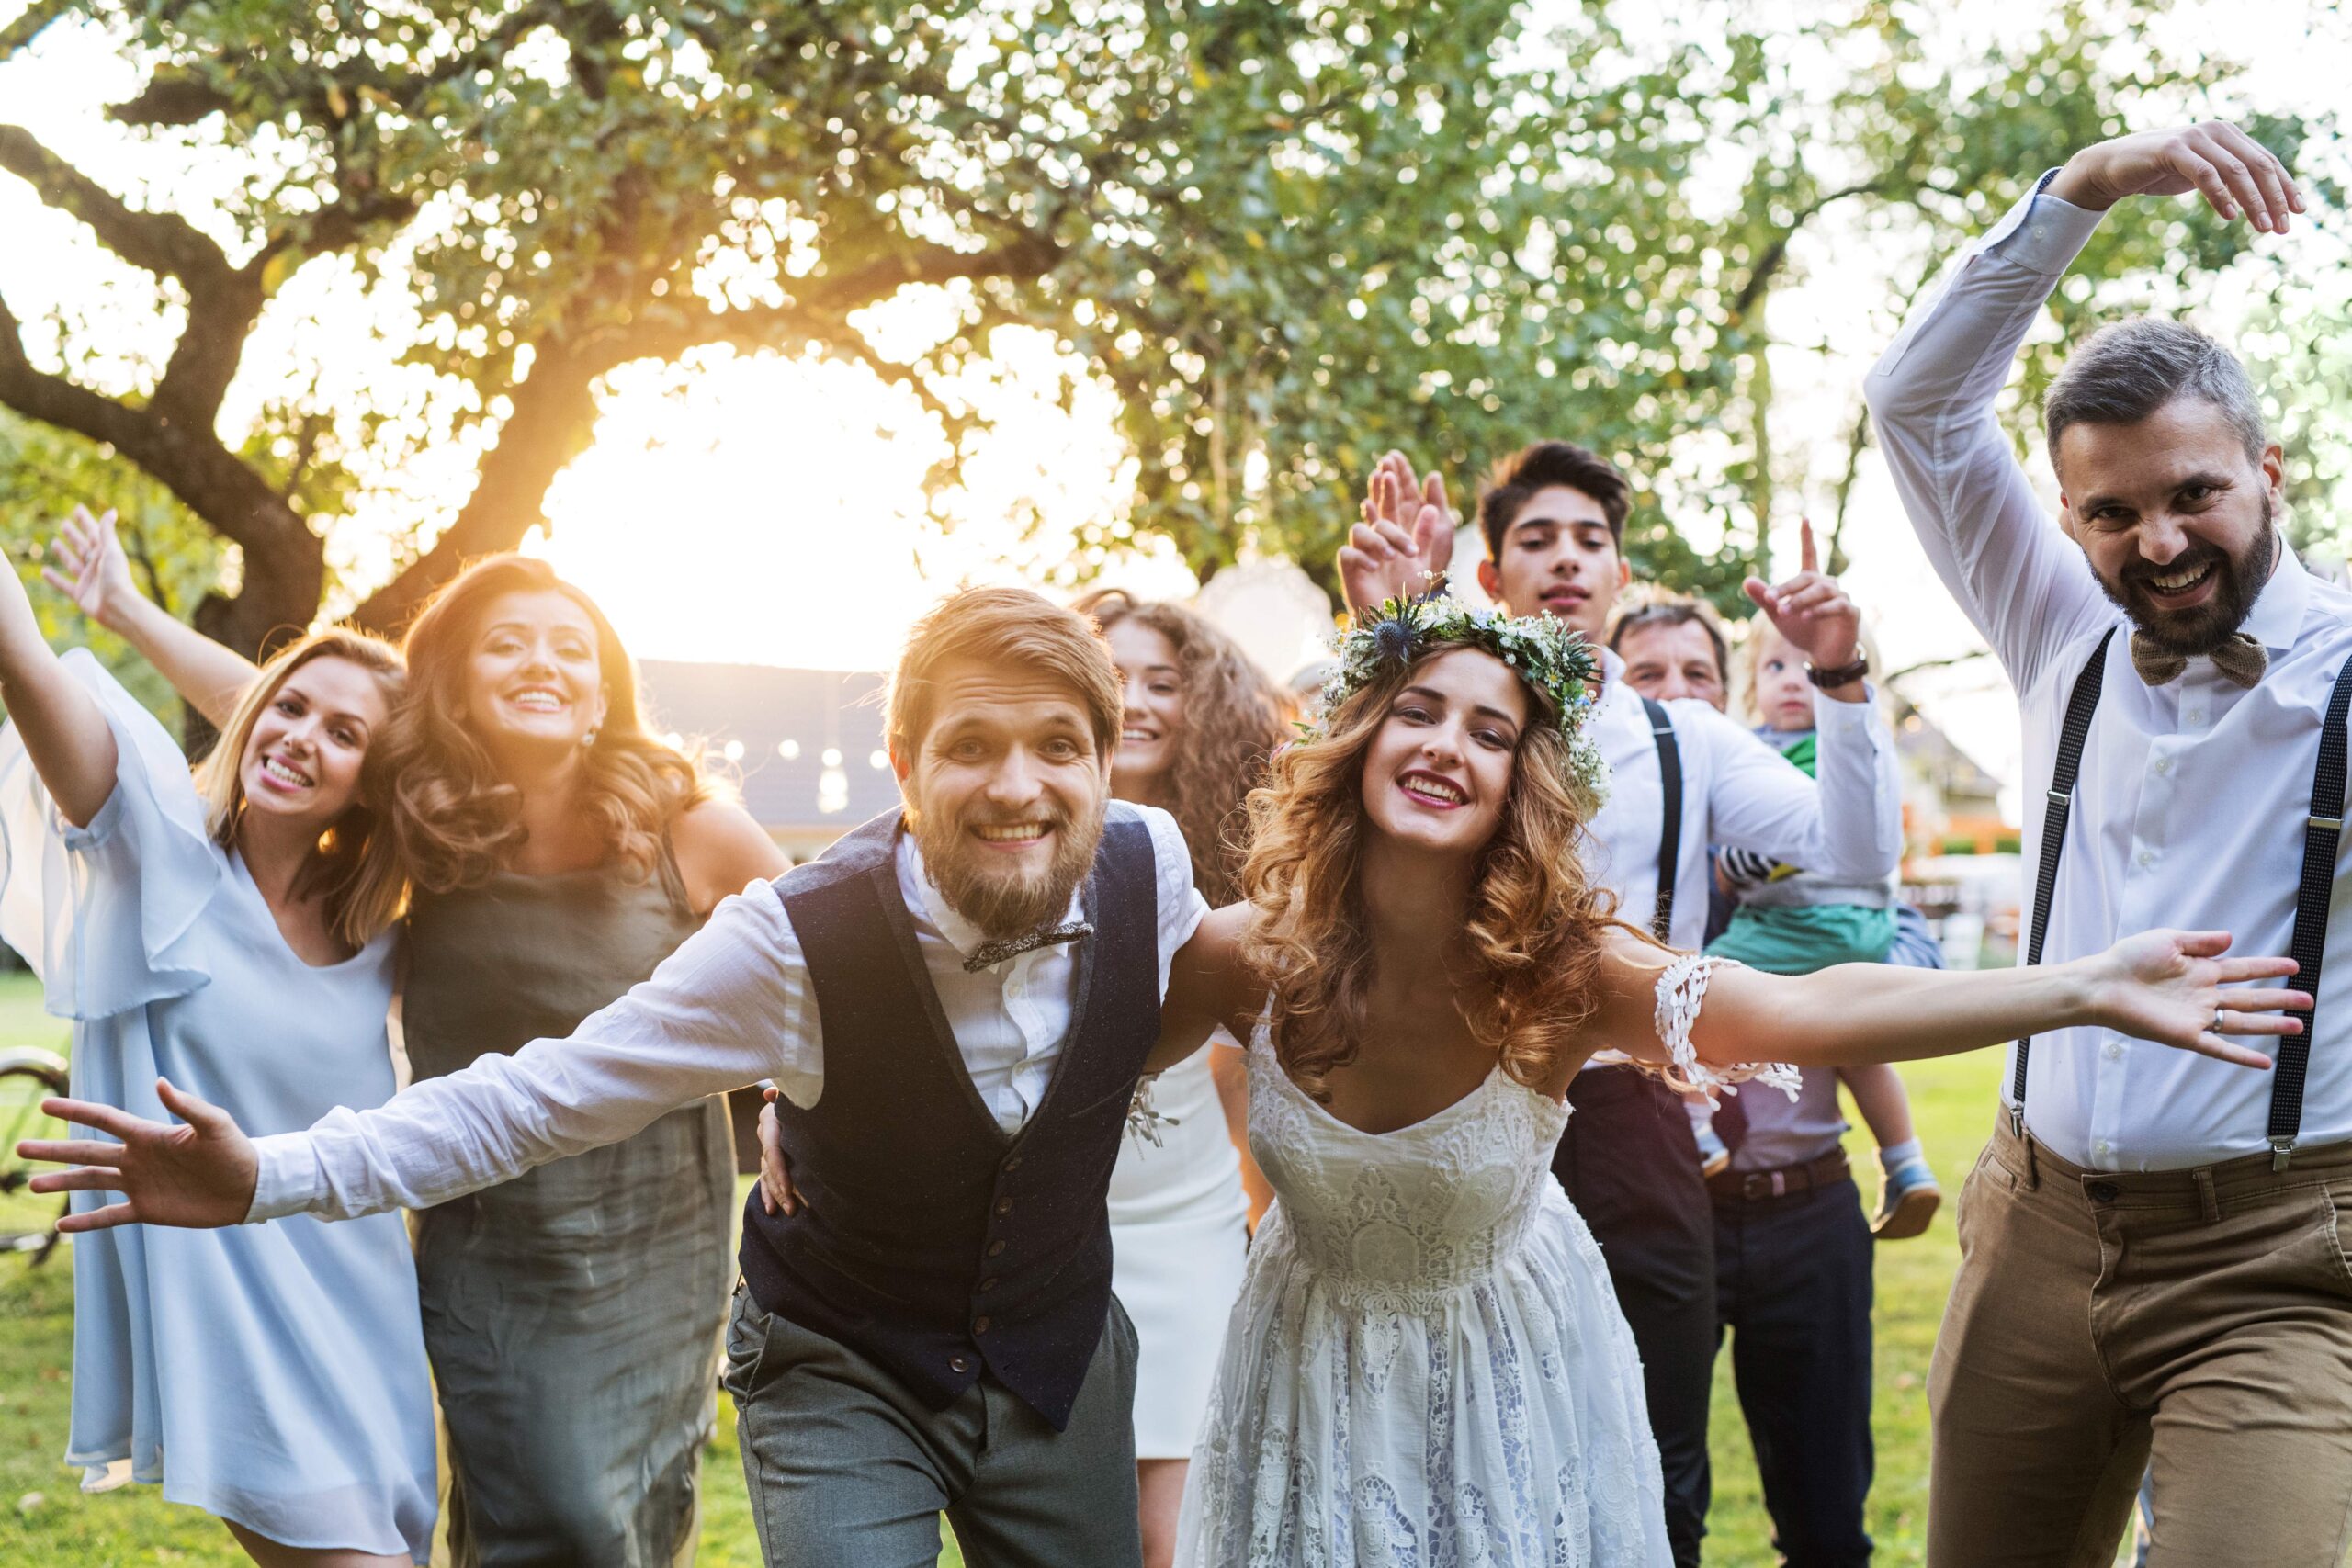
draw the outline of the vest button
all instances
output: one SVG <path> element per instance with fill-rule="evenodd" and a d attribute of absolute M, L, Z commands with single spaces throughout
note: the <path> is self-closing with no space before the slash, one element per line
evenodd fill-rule
<path fill-rule="evenodd" d="M 1012 1199 L 1008 1196 L 998 1199 L 993 1210 L 999 1216 L 1010 1214 L 1013 1206 Z"/>
<path fill-rule="evenodd" d="M 1006 1173 L 1010 1173 L 1019 1169 L 1024 1157 L 1019 1155 L 1013 1155 L 1006 1159 L 1002 1164 L 1001 1169 Z"/>
<path fill-rule="evenodd" d="M 979 1282 L 978 1289 L 980 1292 L 986 1292 L 993 1290 L 1001 1282 L 997 1277 L 988 1277 Z"/>
<path fill-rule="evenodd" d="M 952 1371 L 960 1374 L 967 1372 L 970 1370 L 971 1362 L 968 1357 L 959 1354 L 950 1358 L 949 1366 Z"/>
<path fill-rule="evenodd" d="M 982 1336 L 989 1332 L 991 1325 L 991 1319 L 986 1315 L 979 1315 L 973 1322 L 973 1332 L 975 1336 Z"/>
<path fill-rule="evenodd" d="M 994 1257 L 1001 1255 L 1006 1250 L 1007 1243 L 1001 1239 L 991 1242 L 986 1250 L 986 1256 Z"/>

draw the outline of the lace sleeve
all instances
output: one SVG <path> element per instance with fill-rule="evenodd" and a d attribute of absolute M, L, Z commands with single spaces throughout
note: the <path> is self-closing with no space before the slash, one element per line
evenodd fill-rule
<path fill-rule="evenodd" d="M 1799 1068 L 1783 1064 L 1750 1064 L 1721 1068 L 1699 1060 L 1690 1032 L 1699 1015 L 1712 973 L 1731 960 L 1693 954 L 1679 957 L 1660 975 L 1656 987 L 1655 1021 L 1659 1040 L 1666 1047 L 1670 1060 L 1663 1066 L 1644 1063 L 1634 1064 L 1657 1074 L 1676 1092 L 1702 1098 L 1711 1108 L 1718 1104 L 1717 1090 L 1736 1093 L 1736 1084 L 1752 1079 L 1782 1090 L 1793 1102 L 1802 1089 Z"/>

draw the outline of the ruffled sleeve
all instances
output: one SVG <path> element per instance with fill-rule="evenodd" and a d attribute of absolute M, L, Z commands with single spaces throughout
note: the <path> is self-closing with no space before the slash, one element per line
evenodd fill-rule
<path fill-rule="evenodd" d="M 179 747 L 164 728 L 86 650 L 75 649 L 61 660 L 68 672 L 96 700 L 114 734 L 119 758 L 115 790 L 85 827 L 74 828 L 58 814 L 13 724 L 0 729 L 0 936 L 42 977 L 48 1012 L 77 1020 L 97 1019 L 198 990 L 210 979 L 189 935 L 226 874 L 224 858 L 206 834 L 204 807 Z"/>
<path fill-rule="evenodd" d="M 1721 1067 L 1700 1060 L 1690 1034 L 1699 1015 L 1713 970 L 1732 961 L 1693 953 L 1675 959 L 1660 976 L 1656 985 L 1655 1021 L 1659 1041 L 1666 1046 L 1669 1060 L 1664 1066 L 1635 1063 L 1657 1074 L 1676 1092 L 1702 1098 L 1711 1108 L 1719 1105 L 1717 1090 L 1736 1094 L 1736 1084 L 1754 1080 L 1784 1091 L 1793 1102 L 1803 1088 L 1800 1069 L 1785 1064 L 1751 1064 Z"/>

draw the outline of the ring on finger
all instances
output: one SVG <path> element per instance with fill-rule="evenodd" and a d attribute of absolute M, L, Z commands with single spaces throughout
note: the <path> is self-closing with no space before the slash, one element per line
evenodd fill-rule
<path fill-rule="evenodd" d="M 2224 1032 L 2224 1010 L 2217 1008 L 2214 1013 L 2211 1027 L 2211 1032 L 2218 1034 Z"/>

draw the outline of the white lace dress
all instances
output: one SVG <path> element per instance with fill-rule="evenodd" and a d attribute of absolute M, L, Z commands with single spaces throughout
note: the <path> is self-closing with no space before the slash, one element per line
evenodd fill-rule
<path fill-rule="evenodd" d="M 1668 1564 L 1659 1461 L 1645 1412 L 1641 1366 L 1596 1243 L 1551 1174 L 1550 1162 L 1569 1111 L 1496 1070 L 1471 1094 L 1420 1123 L 1382 1135 L 1351 1129 L 1306 1097 L 1280 1067 L 1261 1024 L 1249 1047 L 1250 1147 L 1279 1197 L 1256 1235 L 1182 1505 L 1176 1562 L 1190 1568 L 1563 1568 Z M 1660 977 L 1658 1021 L 1684 1080 L 1704 1089 L 1755 1073 L 1719 1075 L 1695 1062 L 1687 1036 L 1711 963 L 1684 958 Z"/>

